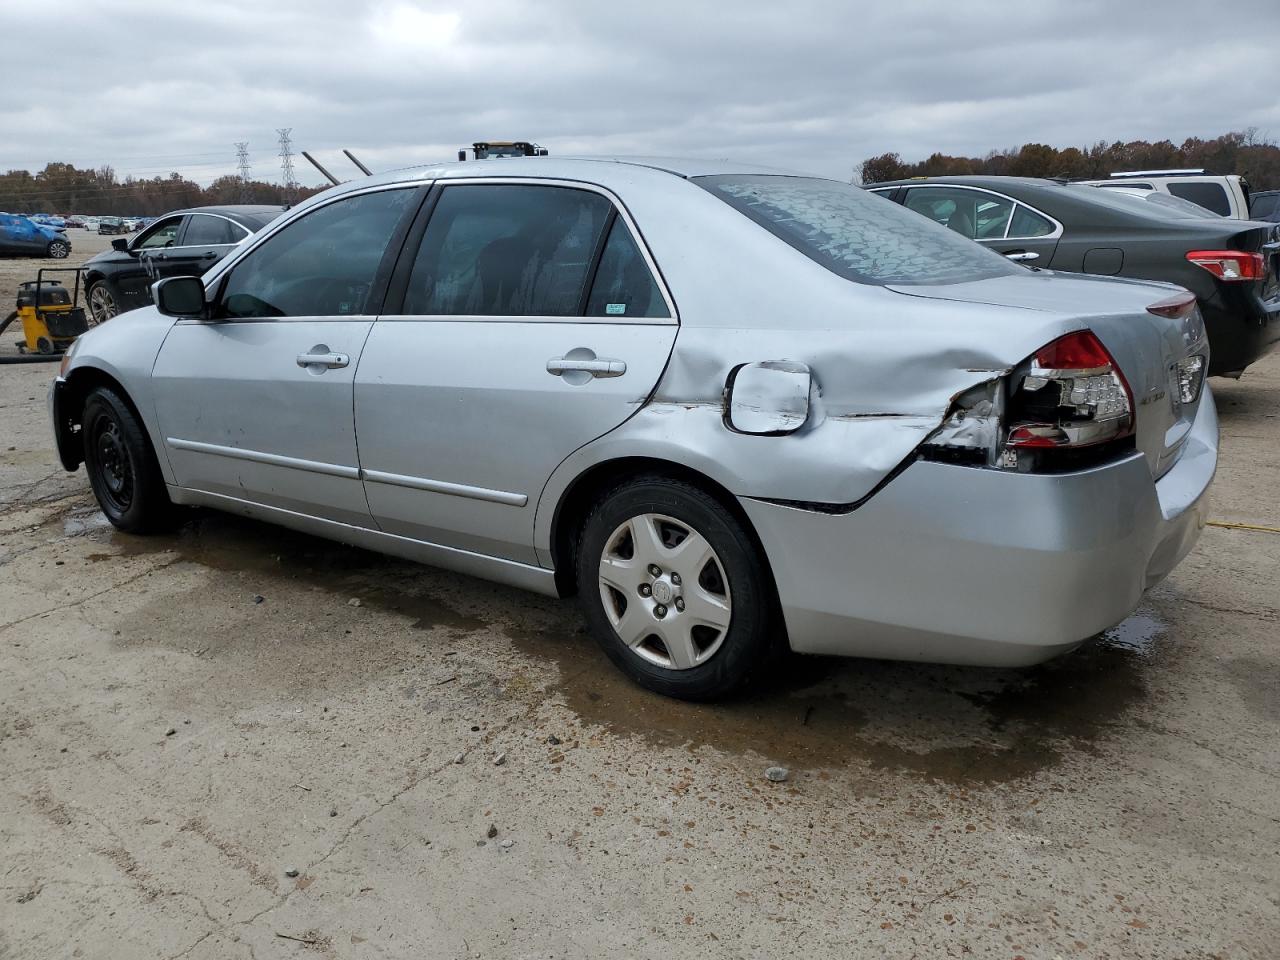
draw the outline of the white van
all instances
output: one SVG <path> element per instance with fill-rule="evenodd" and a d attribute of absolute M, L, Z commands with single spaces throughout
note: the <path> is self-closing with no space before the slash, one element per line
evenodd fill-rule
<path fill-rule="evenodd" d="M 1219 215 L 1249 220 L 1249 185 L 1240 175 L 1207 175 L 1202 168 L 1182 170 L 1157 170 L 1114 173 L 1106 180 L 1081 181 L 1102 188 L 1122 188 L 1129 192 L 1136 190 L 1148 190 L 1161 192 L 1193 202 Z"/>

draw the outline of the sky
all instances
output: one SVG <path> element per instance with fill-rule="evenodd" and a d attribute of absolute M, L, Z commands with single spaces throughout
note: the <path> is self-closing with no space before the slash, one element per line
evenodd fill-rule
<path fill-rule="evenodd" d="M 291 127 L 294 151 L 308 150 L 343 180 L 357 173 L 340 153 L 347 146 L 375 171 L 455 158 L 458 147 L 480 139 L 534 140 L 558 155 L 654 155 L 729 158 L 848 179 L 862 159 L 890 151 L 915 161 L 933 152 L 972 155 L 1038 141 L 1060 147 L 1117 139 L 1180 140 L 1255 127 L 1263 137 L 1280 138 L 1280 0 L 1239 0 L 1217 7 L 1195 0 L 1142 3 L 1077 0 L 864 3 L 809 0 L 644 0 L 219 0 L 175 3 L 162 0 L 0 0 L 0 25 L 9 67 L 0 83 L 0 169 L 39 169 L 50 161 L 113 166 L 120 176 L 151 177 L 177 171 L 201 183 L 236 171 L 235 141 L 248 141 L 253 178 L 280 181 L 276 128 Z M 301 183 L 323 182 L 299 155 L 295 162 Z"/>

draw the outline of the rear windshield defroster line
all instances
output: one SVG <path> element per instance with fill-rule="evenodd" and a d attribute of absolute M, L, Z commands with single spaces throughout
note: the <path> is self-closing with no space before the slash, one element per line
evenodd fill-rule
<path fill-rule="evenodd" d="M 937 284 L 957 283 L 1017 274 L 1022 269 L 975 242 L 896 203 L 840 181 L 780 175 L 719 175 L 693 178 L 696 183 L 814 261 L 847 280 L 870 285 Z"/>

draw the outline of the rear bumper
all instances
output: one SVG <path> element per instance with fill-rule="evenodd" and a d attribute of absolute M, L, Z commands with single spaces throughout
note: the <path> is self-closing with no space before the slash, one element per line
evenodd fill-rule
<path fill-rule="evenodd" d="M 1241 371 L 1276 347 L 1280 340 L 1280 299 L 1262 301 L 1255 292 L 1239 286 L 1220 284 L 1218 292 L 1208 300 L 1201 300 L 1200 307 L 1211 342 L 1210 375 L 1219 375 Z"/>
<path fill-rule="evenodd" d="M 1211 394 L 1207 391 L 1178 463 L 1155 483 L 1141 454 L 1092 470 L 1057 476 L 1024 475 L 923 461 L 915 462 L 866 504 L 849 514 L 835 516 L 745 499 L 740 500 L 762 541 L 774 572 L 792 648 L 798 652 L 1016 667 L 1046 660 L 1117 624 L 1132 612 L 1146 589 L 1166 576 L 1193 547 L 1206 520 L 1208 489 L 1217 466 L 1218 424 Z"/>

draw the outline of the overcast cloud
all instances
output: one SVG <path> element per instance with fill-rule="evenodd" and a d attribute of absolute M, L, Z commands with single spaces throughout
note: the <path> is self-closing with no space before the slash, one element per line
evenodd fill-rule
<path fill-rule="evenodd" d="M 59 3 L 46 0 L 0 0 L 0 28 L 8 68 L 0 85 L 0 168 L 38 169 L 53 159 L 147 177 L 177 169 L 202 183 L 235 170 L 234 141 L 248 140 L 255 178 L 279 180 L 275 128 L 291 126 L 296 150 L 307 149 L 344 177 L 354 172 L 338 151 L 347 146 L 376 170 L 453 157 L 458 147 L 477 139 L 533 139 L 559 154 L 654 154 L 734 158 L 846 178 L 861 159 L 890 150 L 915 160 L 935 151 L 967 155 L 1033 141 L 1062 146 L 1107 139 L 1208 137 L 1247 126 L 1280 138 L 1280 0 L 1241 0 L 1217 7 L 1195 0 L 1140 4 L 1102 1 L 860 3 L 732 0 L 718 3 L 600 0 L 442 0 L 120 0 Z M 319 180 L 299 157 L 300 180 Z"/>

